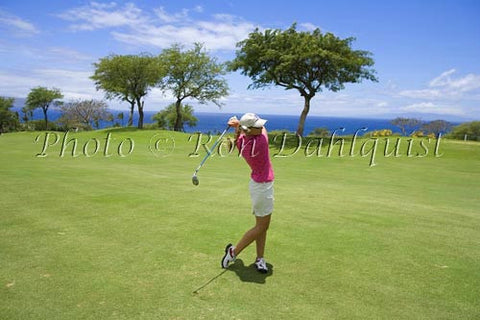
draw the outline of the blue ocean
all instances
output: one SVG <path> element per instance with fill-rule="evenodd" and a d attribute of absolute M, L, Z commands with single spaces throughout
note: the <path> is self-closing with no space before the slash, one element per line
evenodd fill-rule
<path fill-rule="evenodd" d="M 348 118 L 312 116 L 310 114 L 305 121 L 304 134 L 307 135 L 317 128 L 326 128 L 331 132 L 337 129 L 337 134 L 354 134 L 358 129 L 365 128 L 369 131 L 384 129 L 389 129 L 395 132 L 399 132 L 399 129 L 391 124 L 389 119 Z M 209 133 L 215 133 L 222 132 L 226 127 L 226 123 L 232 115 L 224 113 L 205 113 L 199 112 L 194 114 L 198 120 L 196 127 L 185 126 L 184 131 L 190 133 L 196 132 Z M 278 130 L 283 130 L 291 132 L 295 132 L 298 125 L 300 115 L 284 115 L 260 114 L 261 117 L 268 120 L 266 126 L 269 131 Z M 153 123 L 152 116 L 158 111 L 145 111 L 144 116 L 144 124 Z M 53 121 L 58 119 L 60 115 L 59 110 L 48 110 L 48 120 Z M 38 108 L 34 113 L 34 119 L 43 119 L 43 113 Z M 112 126 L 112 122 L 101 121 L 100 128 L 104 128 Z M 124 115 L 123 125 L 127 124 L 128 115 L 128 111 L 123 111 Z M 134 127 L 138 122 L 138 112 L 134 113 Z M 116 116 L 120 111 L 115 111 L 109 110 Z M 243 113 L 239 113 L 235 115 L 240 118 Z M 116 119 L 115 122 L 122 124 L 120 120 Z M 344 128 L 344 131 L 340 131 L 340 128 Z M 362 130 L 359 134 L 363 133 Z"/>
<path fill-rule="evenodd" d="M 317 128 L 327 128 L 331 133 L 336 129 L 338 134 L 354 134 L 358 129 L 365 128 L 369 131 L 384 129 L 389 129 L 396 133 L 399 129 L 391 124 L 389 119 L 370 119 L 348 118 L 331 117 L 307 116 L 304 128 L 304 135 L 308 134 Z M 226 128 L 226 123 L 230 116 L 225 114 L 217 113 L 199 113 L 194 115 L 198 118 L 197 126 L 193 128 L 185 128 L 185 131 L 190 132 L 200 131 L 201 132 L 211 132 L 222 131 Z M 283 130 L 291 132 L 296 132 L 298 125 L 300 115 L 278 115 L 260 114 L 261 117 L 268 120 L 266 126 L 269 131 L 276 130 Z M 237 115 L 238 119 L 242 114 Z M 342 132 L 340 128 L 345 128 Z"/>

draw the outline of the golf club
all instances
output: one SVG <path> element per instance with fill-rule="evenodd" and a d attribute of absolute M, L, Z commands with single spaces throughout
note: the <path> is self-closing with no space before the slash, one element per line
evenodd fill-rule
<path fill-rule="evenodd" d="M 192 177 L 192 182 L 194 185 L 198 185 L 199 184 L 199 180 L 197 176 L 197 174 L 199 170 L 203 165 L 208 158 L 213 152 L 218 143 L 222 140 L 223 137 L 226 133 L 230 127 L 231 126 L 227 126 L 227 128 L 225 129 L 217 140 L 207 152 L 207 153 L 197 168 L 196 168 Z"/>

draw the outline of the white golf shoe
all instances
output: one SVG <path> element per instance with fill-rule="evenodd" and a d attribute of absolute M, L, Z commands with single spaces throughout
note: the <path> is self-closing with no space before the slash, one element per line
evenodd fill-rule
<path fill-rule="evenodd" d="M 268 268 L 264 259 L 265 258 L 257 258 L 255 264 L 256 267 L 258 271 L 262 273 L 266 273 L 268 272 Z"/>
<path fill-rule="evenodd" d="M 236 258 L 235 255 L 234 251 L 235 247 L 231 244 L 228 244 L 225 249 L 225 254 L 223 258 L 222 259 L 221 264 L 222 268 L 227 268 L 230 262 L 234 262 Z"/>

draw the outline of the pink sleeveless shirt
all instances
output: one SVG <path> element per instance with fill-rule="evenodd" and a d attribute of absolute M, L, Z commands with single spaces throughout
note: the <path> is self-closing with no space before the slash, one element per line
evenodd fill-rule
<path fill-rule="evenodd" d="M 253 136 L 242 134 L 237 138 L 237 147 L 244 158 L 252 170 L 251 175 L 252 180 L 261 183 L 274 181 L 274 174 L 270 159 L 269 153 L 268 136 L 264 131 L 262 134 Z"/>

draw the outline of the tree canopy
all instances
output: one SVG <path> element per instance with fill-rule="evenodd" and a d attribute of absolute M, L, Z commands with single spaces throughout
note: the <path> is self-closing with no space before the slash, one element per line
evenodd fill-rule
<path fill-rule="evenodd" d="M 61 108 L 61 116 L 58 122 L 68 129 L 69 128 L 80 128 L 86 130 L 90 130 L 94 127 L 99 128 L 99 121 L 108 119 L 111 114 L 107 111 L 108 107 L 105 101 L 91 100 L 78 100 L 64 104 Z"/>
<path fill-rule="evenodd" d="M 16 129 L 19 123 L 18 115 L 14 112 L 9 109 L 13 108 L 15 99 L 7 97 L 0 97 L 0 134 L 6 132 Z"/>
<path fill-rule="evenodd" d="M 202 44 L 195 43 L 193 48 L 189 50 L 184 50 L 182 46 L 177 44 L 167 49 L 163 50 L 159 57 L 160 64 L 164 66 L 165 70 L 165 75 L 160 81 L 159 86 L 162 91 L 170 91 L 176 100 L 175 104 L 176 118 L 174 128 L 175 132 L 183 130 L 182 109 L 182 101 L 188 98 L 197 100 L 201 104 L 212 102 L 220 107 L 222 104 L 220 99 L 228 94 L 228 86 L 226 81 L 222 76 L 226 73 L 224 64 L 218 63 L 215 58 L 210 57 L 204 49 Z"/>
<path fill-rule="evenodd" d="M 449 135 L 449 137 L 451 137 L 455 139 L 462 139 L 480 141 L 480 121 L 473 121 L 471 122 L 466 122 L 454 127 L 452 131 Z"/>
<path fill-rule="evenodd" d="M 391 124 L 401 129 L 402 135 L 407 136 L 407 133 L 410 132 L 410 134 L 417 130 L 423 123 L 420 119 L 412 118 L 400 117 L 398 117 L 390 121 Z"/>
<path fill-rule="evenodd" d="M 277 29 L 273 30 L 269 29 L 262 32 L 257 29 L 249 35 L 247 39 L 237 43 L 236 57 L 229 65 L 229 69 L 233 71 L 241 70 L 242 74 L 251 78 L 253 82 L 249 85 L 250 89 L 260 88 L 272 85 L 281 86 L 287 90 L 296 89 L 304 99 L 304 106 L 297 129 L 297 134 L 303 136 L 305 119 L 310 109 L 310 101 L 317 93 L 325 89 L 335 92 L 344 89 L 344 84 L 360 82 L 364 79 L 376 81 L 375 72 L 372 68 L 374 62 L 369 51 L 352 49 L 353 37 L 342 39 L 331 33 L 322 33 L 318 28 L 311 32 L 301 32 L 296 30 L 296 23 L 284 31 Z"/>
<path fill-rule="evenodd" d="M 174 129 L 177 119 L 176 104 L 172 103 L 167 107 L 153 116 L 152 117 L 153 120 L 157 121 L 159 128 L 167 129 L 171 130 Z M 193 108 L 189 105 L 182 105 L 181 108 L 182 118 L 182 122 L 181 127 L 183 128 L 185 124 L 192 127 L 196 126 L 198 119 L 194 116 L 193 112 Z"/>
<path fill-rule="evenodd" d="M 444 120 L 435 120 L 429 122 L 422 125 L 421 130 L 423 130 L 427 132 L 428 133 L 432 133 L 436 136 L 447 133 L 451 130 L 452 126 L 452 124 Z"/>
<path fill-rule="evenodd" d="M 97 90 L 103 90 L 107 99 L 118 99 L 130 103 L 130 114 L 128 122 L 129 126 L 133 125 L 133 114 L 136 104 L 139 112 L 138 128 L 143 128 L 144 111 L 143 113 L 144 99 L 150 89 L 156 85 L 164 75 L 162 66 L 157 59 L 147 54 L 139 55 L 111 55 L 100 59 L 100 62 L 94 63 L 95 69 L 94 75 L 90 77 L 95 83 Z"/>
<path fill-rule="evenodd" d="M 49 89 L 45 87 L 36 87 L 31 90 L 27 97 L 26 101 L 26 105 L 27 109 L 32 110 L 37 108 L 41 108 L 43 112 L 44 116 L 45 124 L 45 129 L 49 128 L 48 127 L 48 119 L 47 114 L 48 110 L 52 103 L 55 105 L 61 105 L 63 102 L 59 99 L 63 99 L 63 95 L 59 89 L 55 88 Z"/>

